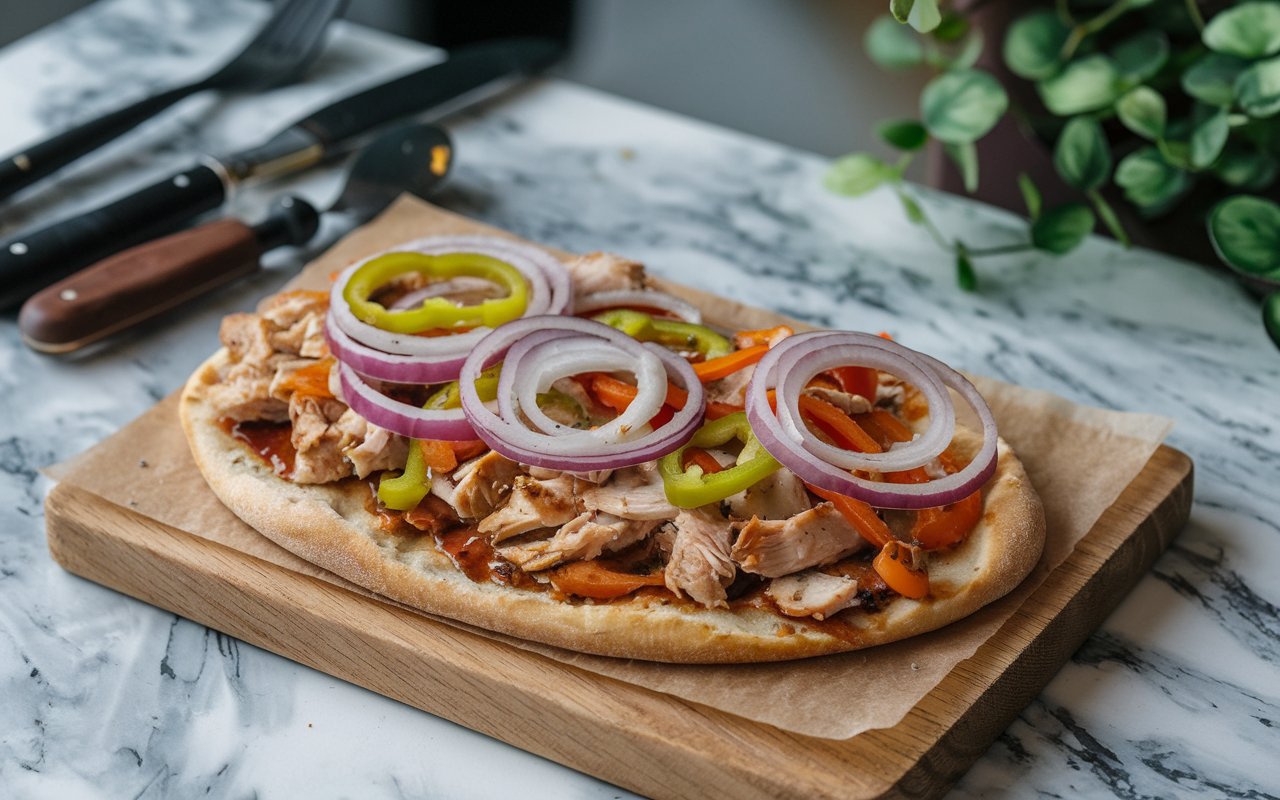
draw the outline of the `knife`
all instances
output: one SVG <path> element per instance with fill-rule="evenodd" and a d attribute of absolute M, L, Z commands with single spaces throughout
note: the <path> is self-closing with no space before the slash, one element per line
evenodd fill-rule
<path fill-rule="evenodd" d="M 444 62 L 421 69 L 340 100 L 296 122 L 262 144 L 221 157 L 211 157 L 140 190 L 94 210 L 0 242 L 0 308 L 10 308 L 63 277 L 124 248 L 177 230 L 197 215 L 220 207 L 232 189 L 248 182 L 281 176 L 305 169 L 340 151 L 358 135 L 394 119 L 434 108 L 476 90 L 536 72 L 551 64 L 561 53 L 561 47 L 550 40 L 519 38 L 480 43 L 453 50 Z"/>

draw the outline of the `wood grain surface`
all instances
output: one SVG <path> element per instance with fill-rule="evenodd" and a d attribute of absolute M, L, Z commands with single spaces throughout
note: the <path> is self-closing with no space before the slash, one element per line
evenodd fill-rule
<path fill-rule="evenodd" d="M 840 741 L 804 737 L 579 670 L 299 574 L 164 525 L 70 485 L 55 486 L 46 500 L 48 539 L 52 555 L 67 570 L 322 671 L 640 793 L 660 798 L 822 798 L 935 797 L 941 795 L 995 739 L 1148 569 L 1186 522 L 1191 504 L 1192 463 L 1185 454 L 1164 445 L 1061 565 L 973 657 L 961 663 L 896 726 Z"/>

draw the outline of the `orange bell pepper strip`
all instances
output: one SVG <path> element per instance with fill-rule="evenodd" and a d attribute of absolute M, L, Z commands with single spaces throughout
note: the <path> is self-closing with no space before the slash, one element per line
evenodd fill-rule
<path fill-rule="evenodd" d="M 459 460 L 450 442 L 435 440 L 418 440 L 418 444 L 421 449 L 424 461 L 433 471 L 448 472 L 456 468 Z"/>
<path fill-rule="evenodd" d="M 780 325 L 772 328 L 741 331 L 735 334 L 733 338 L 734 346 L 739 349 L 743 349 L 756 345 L 765 345 L 771 347 L 786 338 L 794 334 L 794 330 L 787 325 Z"/>
<path fill-rule="evenodd" d="M 282 379 L 279 388 L 304 396 L 311 396 L 323 398 L 333 398 L 329 386 L 329 379 L 331 368 L 334 362 L 334 358 L 325 358 L 299 369 Z"/>
<path fill-rule="evenodd" d="M 736 412 L 744 411 L 744 407 L 717 401 L 708 401 L 706 406 L 705 417 L 708 421 L 712 421 Z"/>
<path fill-rule="evenodd" d="M 723 356 L 691 365 L 701 381 L 707 382 L 723 378 L 757 362 L 768 352 L 769 348 L 768 344 L 758 344 L 744 349 L 738 350 Z"/>
<path fill-rule="evenodd" d="M 876 398 L 878 382 L 878 371 L 874 368 L 850 366 L 851 367 L 841 367 L 830 370 L 826 373 L 832 376 L 842 391 L 850 394 L 859 395 L 873 402 Z"/>
<path fill-rule="evenodd" d="M 885 545 L 873 561 L 873 567 L 888 586 L 902 596 L 912 599 L 922 599 L 929 594 L 929 581 L 927 571 L 914 567 L 912 545 L 894 541 Z"/>
<path fill-rule="evenodd" d="M 911 531 L 912 538 L 928 551 L 956 545 L 963 541 L 981 520 L 983 513 L 983 502 L 981 491 L 976 491 L 970 495 L 948 506 L 922 509 L 916 513 L 916 518 Z"/>
<path fill-rule="evenodd" d="M 456 460 L 460 463 L 482 455 L 490 449 L 488 445 L 482 440 L 472 440 L 468 441 L 448 442 L 454 453 Z"/>
<path fill-rule="evenodd" d="M 862 501 L 806 483 L 806 488 L 825 500 L 830 501 L 855 530 L 865 539 L 877 548 L 881 548 L 895 540 L 886 523 L 878 516 L 870 505 Z"/>
<path fill-rule="evenodd" d="M 704 474 L 713 474 L 722 471 L 723 467 L 719 463 L 711 454 L 702 448 L 694 447 L 690 447 L 685 451 L 682 468 L 688 470 L 691 462 L 701 468 Z"/>
<path fill-rule="evenodd" d="M 878 453 L 883 451 L 880 444 L 863 430 L 854 420 L 832 404 L 813 396 L 801 394 L 798 400 L 799 410 L 804 417 L 819 425 L 835 438 L 841 446 L 861 452 Z"/>
<path fill-rule="evenodd" d="M 599 599 L 610 599 L 623 596 L 646 586 L 665 586 L 664 575 L 660 572 L 649 575 L 637 575 L 613 571 L 595 560 L 570 562 L 547 573 L 552 585 L 561 592 L 577 596 Z"/>

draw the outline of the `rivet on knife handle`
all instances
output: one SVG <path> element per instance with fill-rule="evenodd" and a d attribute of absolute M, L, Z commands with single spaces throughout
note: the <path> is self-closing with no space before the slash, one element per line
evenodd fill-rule
<path fill-rule="evenodd" d="M 125 247 L 176 230 L 195 215 L 219 207 L 227 194 L 222 178 L 212 167 L 202 165 L 186 170 L 93 211 L 60 221 L 36 231 L 25 232 L 0 243 L 0 309 L 16 306 L 35 292 L 69 274 Z"/>
<path fill-rule="evenodd" d="M 53 353 L 70 352 L 169 309 L 194 296 L 257 270 L 262 247 L 252 228 L 237 220 L 222 220 L 147 243 L 116 254 L 37 293 L 23 307 L 19 316 L 19 327 L 25 342 L 36 350 Z"/>

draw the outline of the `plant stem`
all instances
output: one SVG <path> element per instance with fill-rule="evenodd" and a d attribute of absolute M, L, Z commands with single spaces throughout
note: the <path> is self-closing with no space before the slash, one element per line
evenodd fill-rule
<path fill-rule="evenodd" d="M 1120 244 L 1126 248 L 1131 247 L 1131 240 L 1116 214 L 1110 205 L 1096 189 L 1086 192 L 1089 199 L 1093 204 L 1098 214 L 1108 229 Z"/>
<path fill-rule="evenodd" d="M 1061 53 L 1063 60 L 1069 60 L 1087 36 L 1100 30 L 1112 22 L 1128 10 L 1128 0 L 1118 0 L 1094 17 L 1074 27 L 1063 46 Z"/>
<path fill-rule="evenodd" d="M 1033 245 L 1029 243 L 1017 243 L 1013 244 L 984 248 L 967 248 L 967 254 L 971 256 L 987 256 L 1027 252 L 1035 249 Z"/>
<path fill-rule="evenodd" d="M 1189 16 L 1198 29 L 1202 34 L 1206 26 L 1204 19 L 1200 11 L 1196 0 L 1186 0 L 1186 5 Z"/>
<path fill-rule="evenodd" d="M 1063 24 L 1069 27 L 1074 27 L 1076 22 L 1070 10 L 1068 0 L 1056 0 L 1056 8 L 1057 14 Z"/>
<path fill-rule="evenodd" d="M 895 186 L 895 190 L 903 203 L 913 205 L 920 209 L 919 222 L 926 230 L 940 248 L 950 252 L 955 252 L 955 245 L 949 241 L 945 237 L 919 205 L 905 190 L 899 182 Z"/>

